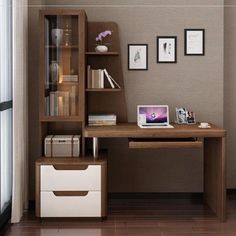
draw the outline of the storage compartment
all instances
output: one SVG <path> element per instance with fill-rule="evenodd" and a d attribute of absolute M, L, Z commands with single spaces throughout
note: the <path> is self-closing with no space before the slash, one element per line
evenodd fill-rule
<path fill-rule="evenodd" d="M 44 143 L 45 149 L 44 147 L 46 157 L 79 157 L 80 153 L 80 136 L 78 135 L 48 135 L 45 139 Z"/>
<path fill-rule="evenodd" d="M 87 191 L 91 190 L 96 191 L 101 191 L 101 165 L 41 165 L 40 169 L 41 171 L 41 180 L 40 178 L 41 186 L 41 191 L 73 191 L 78 190 L 83 191 Z"/>
<path fill-rule="evenodd" d="M 101 192 L 97 191 L 88 191 L 87 194 L 85 193 L 80 194 L 80 192 L 75 192 L 75 195 L 78 194 L 79 196 L 74 196 L 72 191 L 67 193 L 63 191 L 63 192 L 58 194 L 52 191 L 46 192 L 41 192 L 41 217 L 101 217 Z"/>
<path fill-rule="evenodd" d="M 129 138 L 129 148 L 151 149 L 156 149 L 167 148 L 171 149 L 171 148 L 175 149 L 184 148 L 202 148 L 203 146 L 203 141 L 198 139 L 192 138 L 173 138 L 175 139 L 169 138 L 154 138 L 156 139 L 148 138 Z"/>

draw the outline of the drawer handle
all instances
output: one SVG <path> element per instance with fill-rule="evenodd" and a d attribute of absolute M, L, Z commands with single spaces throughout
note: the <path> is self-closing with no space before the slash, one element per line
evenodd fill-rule
<path fill-rule="evenodd" d="M 88 165 L 53 165 L 54 169 L 57 170 L 86 170 L 88 167 Z"/>
<path fill-rule="evenodd" d="M 59 197 L 62 196 L 86 196 L 88 195 L 88 191 L 53 191 L 53 193 L 54 195 Z"/>

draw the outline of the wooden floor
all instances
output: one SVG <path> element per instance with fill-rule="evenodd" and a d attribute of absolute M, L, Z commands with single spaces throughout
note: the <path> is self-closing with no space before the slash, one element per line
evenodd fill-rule
<path fill-rule="evenodd" d="M 134 199 L 112 200 L 110 203 L 108 219 L 104 221 L 84 220 L 75 220 L 61 219 L 41 220 L 34 217 L 34 212 L 30 212 L 25 215 L 21 223 L 13 225 L 9 228 L 5 234 L 7 236 L 64 236 L 236 236 L 236 197 L 231 197 L 228 201 L 228 218 L 226 223 L 220 223 L 209 210 L 204 207 L 200 200 L 188 200 L 180 199 L 176 200 L 170 199 L 165 200 L 155 199 L 150 199 L 140 200 Z"/>

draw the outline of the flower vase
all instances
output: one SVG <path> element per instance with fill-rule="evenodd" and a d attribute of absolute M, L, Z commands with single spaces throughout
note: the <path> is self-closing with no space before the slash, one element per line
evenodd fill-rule
<path fill-rule="evenodd" d="M 60 66 L 58 65 L 57 61 L 51 61 L 51 63 L 49 67 L 50 78 L 51 86 L 51 90 L 55 91 L 57 88 L 57 84 L 59 81 L 60 70 Z"/>
<path fill-rule="evenodd" d="M 105 45 L 97 45 L 95 49 L 96 53 L 97 52 L 103 53 L 108 52 L 108 47 Z"/>

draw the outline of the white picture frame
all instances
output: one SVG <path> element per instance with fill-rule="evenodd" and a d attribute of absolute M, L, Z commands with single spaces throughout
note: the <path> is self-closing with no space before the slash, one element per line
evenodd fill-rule
<path fill-rule="evenodd" d="M 185 29 L 185 55 L 188 56 L 204 56 L 205 54 L 205 29 Z"/>
<path fill-rule="evenodd" d="M 128 44 L 128 70 L 148 70 L 148 44 Z"/>

